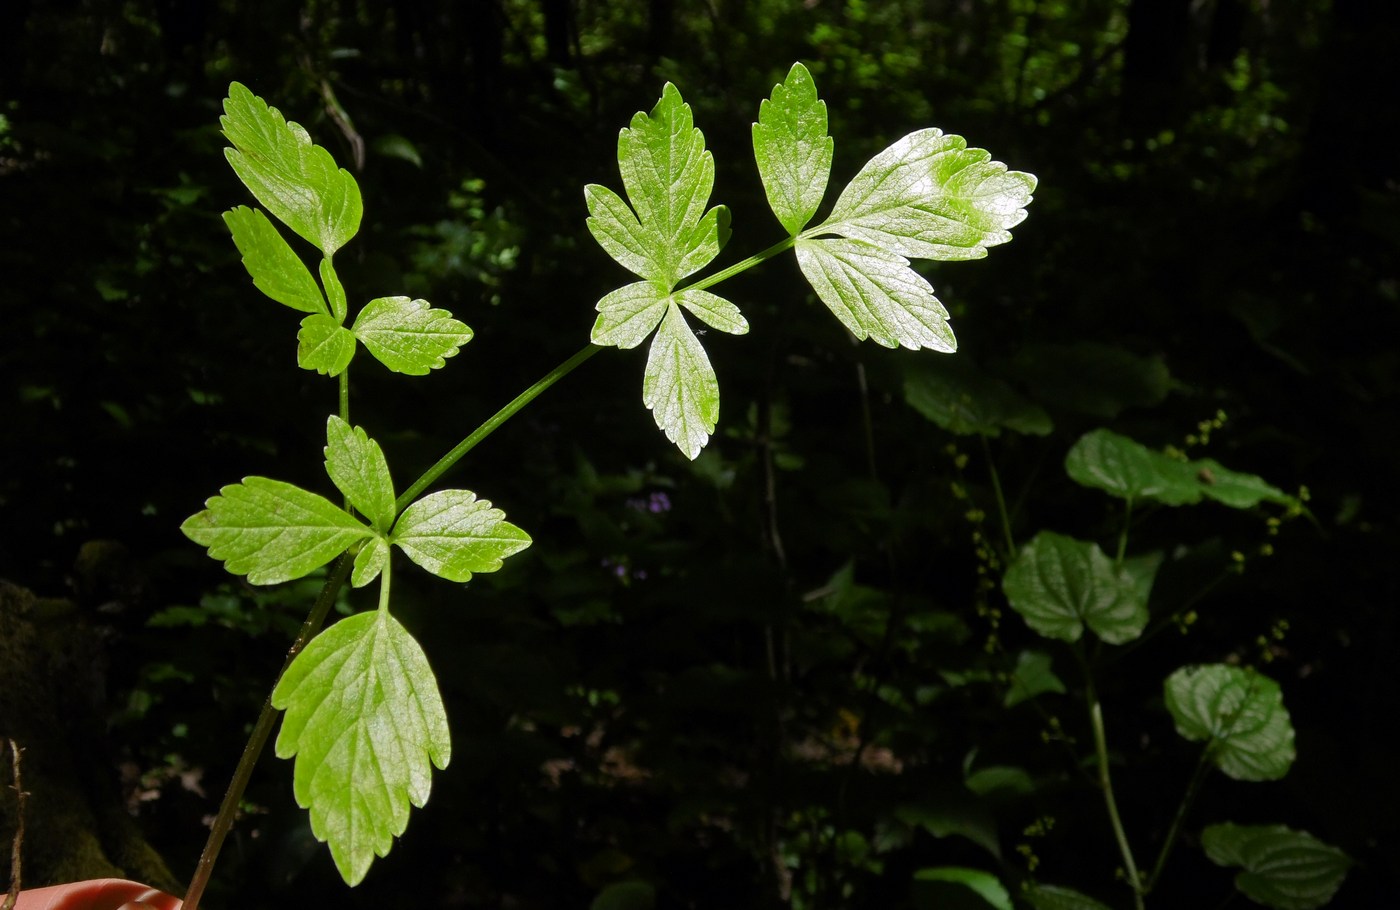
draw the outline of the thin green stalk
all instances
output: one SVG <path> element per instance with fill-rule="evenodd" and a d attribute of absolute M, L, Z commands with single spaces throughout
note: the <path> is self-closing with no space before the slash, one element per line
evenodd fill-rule
<path fill-rule="evenodd" d="M 348 368 L 340 373 L 338 379 L 339 392 L 338 399 L 338 409 L 340 418 L 348 424 L 350 420 Z"/>
<path fill-rule="evenodd" d="M 380 594 L 378 610 L 381 615 L 389 613 L 393 558 L 391 553 L 389 558 L 385 559 L 380 578 Z"/>
<path fill-rule="evenodd" d="M 701 290 L 717 284 L 753 267 L 785 251 L 793 246 L 799 238 L 790 236 L 769 248 L 721 271 L 684 287 L 683 290 Z"/>
<path fill-rule="evenodd" d="M 1086 663 L 1084 667 L 1086 683 L 1086 697 L 1089 703 L 1089 711 L 1098 769 L 1098 783 L 1104 799 L 1112 830 L 1126 871 L 1128 882 L 1133 891 L 1135 907 L 1140 910 L 1144 909 L 1144 890 L 1117 806 L 1109 770 L 1109 760 L 1101 705 Z"/>
<path fill-rule="evenodd" d="M 239 805 L 258 759 L 275 724 L 278 711 L 272 706 L 270 693 L 263 705 L 215 820 L 182 904 L 184 910 L 196 910 L 209 879 L 220 849 L 235 819 Z M 279 681 L 295 658 L 320 629 L 341 587 L 351 571 L 353 560 L 348 553 L 342 555 L 328 577 L 316 602 L 289 650 L 278 677 Z"/>
<path fill-rule="evenodd" d="M 1016 548 L 1006 503 L 998 472 L 993 459 L 987 437 L 983 432 L 978 435 L 987 464 L 1005 540 L 1008 561 L 1014 558 L 1016 552 Z"/>
<path fill-rule="evenodd" d="M 1125 556 L 1132 512 L 1133 501 L 1130 497 L 1125 500 L 1125 511 L 1123 525 L 1119 537 L 1115 565 L 1122 566 Z"/>
<path fill-rule="evenodd" d="M 395 512 L 400 512 L 417 499 L 421 493 L 466 454 L 522 408 L 562 378 L 603 349 L 598 345 L 589 344 L 528 388 L 467 436 L 430 468 L 399 496 L 395 504 Z"/>
<path fill-rule="evenodd" d="M 1210 751 L 1209 744 L 1202 751 L 1186 791 L 1178 807 L 1170 827 L 1152 870 L 1143 884 L 1143 894 L 1149 893 L 1158 882 L 1172 850 L 1179 837 L 1181 827 L 1210 767 L 1209 759 Z"/>

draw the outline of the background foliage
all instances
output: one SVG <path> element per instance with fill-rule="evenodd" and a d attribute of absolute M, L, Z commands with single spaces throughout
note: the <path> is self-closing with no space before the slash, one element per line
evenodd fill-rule
<path fill-rule="evenodd" d="M 110 737 L 141 824 L 178 873 L 192 866 L 203 830 L 307 599 L 303 584 L 266 590 L 234 585 L 177 532 L 180 520 L 231 477 L 262 473 L 317 488 L 330 386 L 291 362 L 292 317 L 252 290 L 219 213 L 247 199 L 222 157 L 218 106 L 233 78 L 282 107 L 355 172 L 365 194 L 365 226 L 337 265 L 351 294 L 424 296 L 473 326 L 478 336 L 446 369 L 408 384 L 357 375 L 356 416 L 404 466 L 423 465 L 588 338 L 593 302 L 623 276 L 586 234 L 583 185 L 614 182 L 616 132 L 671 79 L 682 87 L 717 161 L 715 198 L 735 213 L 729 257 L 769 245 L 775 230 L 750 159 L 749 123 L 794 59 L 807 62 L 830 108 L 836 186 L 898 135 L 934 124 L 1041 178 L 1030 220 L 986 261 L 922 267 L 951 312 L 962 350 L 937 377 L 920 372 L 936 356 L 853 346 L 782 259 L 725 286 L 753 325 L 749 337 L 706 339 L 726 393 L 716 440 L 691 464 L 659 436 L 637 398 L 637 352 L 604 352 L 462 464 L 537 542 L 502 571 L 463 588 L 400 580 L 403 616 L 439 673 L 455 738 L 454 760 L 398 849 L 349 893 L 292 803 L 289 768 L 268 755 L 216 885 L 226 907 L 336 898 L 351 906 L 585 906 L 611 883 L 614 905 L 651 887 L 660 906 L 925 907 L 945 898 L 917 869 L 962 865 L 1071 885 L 1113 903 L 1124 899 L 1101 806 L 1074 765 L 1088 734 L 1067 696 L 1009 697 L 1015 655 L 1035 646 L 1069 689 L 1078 681 L 1066 654 L 1045 649 L 984 579 L 1000 573 L 988 456 L 1006 487 L 1018 545 L 1043 528 L 1112 545 L 1121 512 L 1063 476 L 1062 458 L 1081 433 L 1103 425 L 1155 446 L 1172 444 L 1310 495 L 1311 516 L 1270 532 L 1264 513 L 1162 508 L 1134 526 L 1134 549 L 1170 554 L 1153 600 L 1166 613 L 1194 597 L 1190 630 L 1165 632 L 1102 681 L 1124 818 L 1136 839 L 1159 838 L 1194 759 L 1162 708 L 1161 679 L 1183 663 L 1260 663 L 1281 684 L 1297 733 L 1298 764 L 1276 784 L 1209 781 L 1193 822 L 1283 823 L 1341 847 L 1360 861 L 1333 906 L 1367 906 L 1400 890 L 1394 754 L 1380 745 L 1396 714 L 1393 425 L 1399 388 L 1400 210 L 1393 146 L 1400 109 L 1371 99 L 1396 84 L 1400 7 L 1355 0 L 864 2 L 501 0 L 406 2 L 9 2 L 0 11 L 0 310 L 3 315 L 0 577 L 73 600 L 110 635 Z M 921 383 L 1004 388 L 1003 409 L 987 447 L 919 404 Z M 1228 895 L 1232 873 L 1183 848 L 1156 899 L 1165 907 Z"/>

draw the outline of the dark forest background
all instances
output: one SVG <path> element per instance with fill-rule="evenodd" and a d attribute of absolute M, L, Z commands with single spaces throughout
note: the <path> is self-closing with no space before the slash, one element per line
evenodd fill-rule
<path fill-rule="evenodd" d="M 906 402 L 906 377 L 935 355 L 852 345 L 785 258 L 725 285 L 754 327 L 747 338 L 706 337 L 725 394 L 717 438 L 693 464 L 666 442 L 639 401 L 642 352 L 604 352 L 472 453 L 450 478 L 489 497 L 535 537 L 531 550 L 465 587 L 402 576 L 400 611 L 439 673 L 454 734 L 454 759 L 392 853 L 348 892 L 291 799 L 291 765 L 266 755 L 215 880 L 214 906 L 586 908 L 610 883 L 646 882 L 664 907 L 924 908 L 961 906 L 914 881 L 918 869 L 955 864 L 1074 887 L 1119 907 L 1129 903 L 1101 802 L 1076 762 L 1091 753 L 1074 660 L 1028 631 L 994 586 L 996 526 L 987 458 L 1007 487 L 1017 544 L 1044 528 L 1113 544 L 1121 506 L 1063 476 L 1063 454 L 1084 431 L 1104 425 L 1154 446 L 1179 446 L 1221 410 L 1229 419 L 1194 451 L 1308 496 L 1309 514 L 1270 531 L 1270 513 L 1207 505 L 1143 513 L 1131 549 L 1167 554 L 1152 605 L 1164 617 L 1189 600 L 1199 618 L 1184 635 L 1173 627 L 1100 674 L 1121 806 L 1140 853 L 1155 850 L 1196 759 L 1161 708 L 1161 679 L 1181 664 L 1229 659 L 1259 666 L 1280 682 L 1298 734 L 1298 764 L 1275 785 L 1209 779 L 1154 906 L 1219 905 L 1234 874 L 1207 862 L 1193 840 L 1208 822 L 1287 823 L 1343 848 L 1359 861 L 1333 906 L 1377 907 L 1400 892 L 1399 753 L 1381 745 L 1396 723 L 1397 396 L 1400 392 L 1400 5 L 1370 0 L 647 0 L 303 0 L 8 0 L 0 20 L 0 576 L 43 597 L 53 648 L 82 635 L 97 733 L 81 750 L 177 876 L 187 878 L 240 748 L 316 584 L 256 590 L 225 575 L 177 527 L 222 485 L 256 473 L 327 490 L 320 455 L 335 384 L 295 367 L 296 316 L 254 291 L 219 215 L 251 200 L 224 162 L 216 118 L 235 78 L 304 125 L 362 184 L 363 231 L 336 260 L 353 303 L 389 293 L 422 296 L 473 326 L 477 338 L 434 376 L 409 380 L 357 361 L 354 414 L 385 446 L 401 483 L 587 340 L 595 300 L 627 279 L 584 229 L 583 184 L 617 185 L 616 132 L 671 79 L 683 90 L 718 164 L 714 198 L 735 214 L 725 265 L 780 238 L 753 166 L 748 124 L 795 59 L 807 63 L 828 106 L 837 151 L 829 199 L 870 156 L 910 130 L 937 125 L 1041 180 L 1028 220 L 984 261 L 919 265 L 953 314 L 960 382 L 1004 383 L 1054 421 L 1048 435 L 953 436 Z M 1025 648 L 1045 652 L 1069 691 L 1006 707 L 1006 673 Z"/>

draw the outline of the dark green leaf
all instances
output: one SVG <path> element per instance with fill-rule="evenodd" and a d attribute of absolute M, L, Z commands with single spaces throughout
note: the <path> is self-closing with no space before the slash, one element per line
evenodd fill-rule
<path fill-rule="evenodd" d="M 1042 885 L 1035 885 L 1022 894 L 1035 910 L 1111 910 L 1107 906 L 1074 890 L 1058 886 Z"/>
<path fill-rule="evenodd" d="M 653 910 L 656 902 L 656 888 L 647 882 L 635 881 L 613 883 L 603 888 L 590 904 L 590 910 Z"/>
<path fill-rule="evenodd" d="M 1163 401 L 1173 385 L 1170 374 L 1160 357 L 1144 357 L 1114 346 L 1091 341 L 1082 341 L 1066 344 L 1038 343 L 1023 347 L 1008 365 L 1008 371 L 1038 400 L 1065 409 L 1102 418 L 1114 418 L 1128 408 L 1153 406 Z"/>
<path fill-rule="evenodd" d="M 1253 670 L 1220 664 L 1180 668 L 1164 684 L 1165 703 L 1174 720 L 1177 731 L 1188 740 L 1207 742 L 1211 760 L 1227 775 L 1238 780 L 1262 781 L 1279 779 L 1287 773 L 1295 758 L 1294 732 L 1277 683 Z"/>
<path fill-rule="evenodd" d="M 918 870 L 915 874 L 915 880 L 922 882 L 947 882 L 961 885 L 978 895 L 988 905 L 999 910 L 1012 910 L 1012 902 L 1009 894 L 996 876 L 981 870 L 959 867 L 938 867 Z"/>
<path fill-rule="evenodd" d="M 978 369 L 965 354 L 955 358 L 922 359 L 907 370 L 904 383 L 905 401 L 925 417 L 956 435 L 975 435 L 998 436 L 1003 429 L 1031 435 L 1046 435 L 1054 428 L 1049 415 L 1041 408 L 1023 397 L 1005 383 Z"/>
<path fill-rule="evenodd" d="M 1152 499 L 1168 505 L 1190 504 L 1200 501 L 1202 483 L 1189 463 L 1152 450 L 1129 438 L 1105 429 L 1097 429 L 1082 436 L 1066 456 L 1065 467 L 1069 476 L 1082 485 L 1099 489 L 1121 498 L 1134 499 Z"/>
<path fill-rule="evenodd" d="M 1147 598 L 1155 565 L 1116 566 L 1097 545 L 1043 530 L 1023 549 L 1006 572 L 1002 586 L 1010 604 L 1034 630 L 1045 636 L 1071 642 L 1078 640 L 1086 624 L 1107 643 L 1120 644 L 1138 638 L 1148 619 Z"/>
<path fill-rule="evenodd" d="M 1208 826 L 1202 834 L 1202 845 L 1208 857 L 1218 865 L 1242 867 L 1235 880 L 1238 890 L 1254 901 L 1276 910 L 1315 910 L 1328 904 L 1343 882 L 1352 862 L 1344 852 L 1317 840 L 1307 833 L 1294 831 L 1282 825 L 1246 826 L 1225 823 Z"/>
<path fill-rule="evenodd" d="M 419 645 L 385 609 L 345 618 L 317 637 L 297 656 L 273 691 L 272 703 L 286 712 L 275 748 L 280 758 L 296 757 L 293 792 L 299 805 L 309 809 L 313 834 L 328 844 L 342 877 L 352 886 L 362 880 L 375 856 L 386 856 L 395 838 L 405 832 L 411 805 L 425 806 L 431 787 L 431 766 L 446 768 L 452 750 L 446 718 L 436 680 Z"/>
<path fill-rule="evenodd" d="M 1065 693 L 1066 689 L 1063 683 L 1053 671 L 1050 656 L 1042 652 L 1034 651 L 1023 651 L 1018 655 L 1016 666 L 1012 674 L 1003 703 L 1008 708 L 1045 693 Z"/>

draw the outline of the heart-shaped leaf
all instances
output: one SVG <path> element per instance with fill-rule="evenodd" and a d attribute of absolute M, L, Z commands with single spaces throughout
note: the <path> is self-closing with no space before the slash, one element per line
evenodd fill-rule
<path fill-rule="evenodd" d="M 1342 851 L 1319 841 L 1306 832 L 1294 831 L 1282 825 L 1248 826 L 1226 823 L 1207 826 L 1202 835 L 1202 845 L 1208 857 L 1218 865 L 1243 868 L 1234 881 L 1238 890 L 1254 901 L 1276 910 L 1315 910 L 1328 904 L 1343 882 L 1353 861 Z"/>
<path fill-rule="evenodd" d="M 1073 642 L 1079 639 L 1086 624 L 1105 642 L 1120 644 L 1139 637 L 1148 619 L 1148 596 L 1159 557 L 1145 557 L 1143 561 L 1117 566 L 1097 545 L 1043 530 L 1023 549 L 1005 573 L 1002 587 L 1011 605 L 1034 630 L 1047 637 Z"/>
<path fill-rule="evenodd" d="M 1165 703 L 1174 720 L 1177 731 L 1188 740 L 1207 742 L 1211 759 L 1226 775 L 1239 780 L 1261 781 L 1282 778 L 1287 772 L 1295 759 L 1294 732 L 1277 683 L 1256 671 L 1222 664 L 1183 667 L 1173 673 L 1164 683 Z"/>

